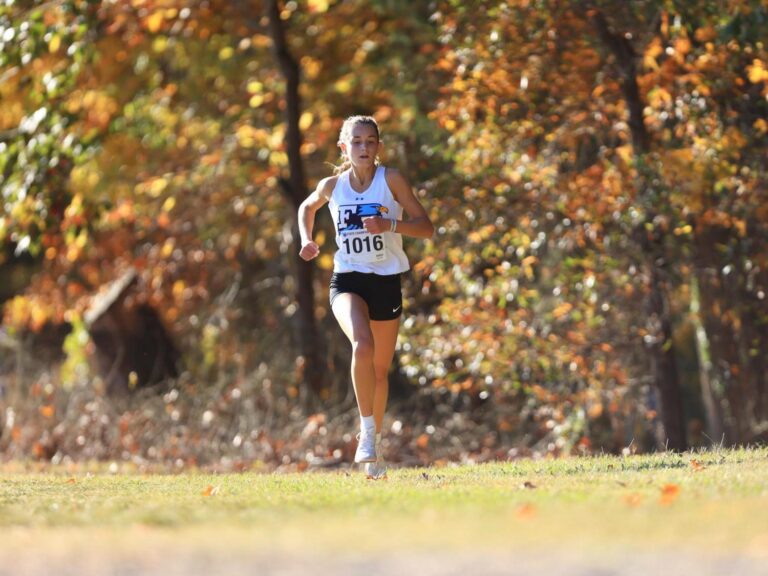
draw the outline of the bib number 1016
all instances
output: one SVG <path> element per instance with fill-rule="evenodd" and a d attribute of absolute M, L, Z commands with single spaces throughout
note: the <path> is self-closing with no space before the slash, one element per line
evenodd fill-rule
<path fill-rule="evenodd" d="M 380 252 L 384 247 L 384 243 L 383 238 L 379 235 L 372 236 L 368 235 L 364 237 L 357 236 L 352 238 L 344 238 L 343 243 L 348 254 L 360 254 L 364 252 Z"/>

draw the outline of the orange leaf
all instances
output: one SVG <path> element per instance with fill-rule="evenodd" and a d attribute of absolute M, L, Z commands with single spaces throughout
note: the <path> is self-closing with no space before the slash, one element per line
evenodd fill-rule
<path fill-rule="evenodd" d="M 680 487 L 675 484 L 665 484 L 661 489 L 660 504 L 664 505 L 668 505 L 672 503 L 676 500 L 679 495 L 680 491 Z"/>
<path fill-rule="evenodd" d="M 418 438 L 416 442 L 418 447 L 418 448 L 425 449 L 427 448 L 429 441 L 429 437 L 426 433 L 422 433 Z"/>
<path fill-rule="evenodd" d="M 701 471 L 703 470 L 707 467 L 700 462 L 694 459 L 692 459 L 690 463 L 694 471 Z"/>
<path fill-rule="evenodd" d="M 552 313 L 555 319 L 558 319 L 566 315 L 570 312 L 573 307 L 571 303 L 565 302 L 554 309 Z"/>
<path fill-rule="evenodd" d="M 626 504 L 631 507 L 637 507 L 641 503 L 642 497 L 639 493 L 633 493 L 624 496 L 623 499 Z"/>
<path fill-rule="evenodd" d="M 219 488 L 218 486 L 208 485 L 205 490 L 201 493 L 204 496 L 214 496 L 219 493 Z"/>
<path fill-rule="evenodd" d="M 533 518 L 536 514 L 536 508 L 533 504 L 525 503 L 519 507 L 517 511 L 517 515 L 519 518 L 526 519 Z"/>

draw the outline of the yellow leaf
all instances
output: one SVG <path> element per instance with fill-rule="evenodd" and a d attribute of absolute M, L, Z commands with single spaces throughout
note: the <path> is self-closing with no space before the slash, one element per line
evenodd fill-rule
<path fill-rule="evenodd" d="M 345 76 L 336 81 L 334 85 L 335 90 L 340 93 L 344 94 L 348 92 L 352 89 L 352 82 L 350 76 Z"/>
<path fill-rule="evenodd" d="M 75 246 L 80 249 L 84 248 L 88 241 L 88 235 L 86 229 L 82 229 L 79 233 L 74 242 Z"/>
<path fill-rule="evenodd" d="M 163 245 L 161 252 L 162 258 L 168 258 L 172 253 L 175 247 L 175 243 L 169 239 Z"/>
<path fill-rule="evenodd" d="M 162 11 L 156 11 L 147 18 L 147 27 L 151 33 L 157 33 L 161 29 L 164 19 L 164 15 Z"/>
<path fill-rule="evenodd" d="M 658 87 L 649 93 L 648 98 L 649 103 L 652 107 L 657 108 L 661 107 L 672 102 L 672 96 L 668 91 L 661 87 Z"/>
<path fill-rule="evenodd" d="M 302 130 L 306 130 L 312 125 L 313 119 L 313 114 L 310 112 L 304 112 L 301 116 L 299 122 L 299 128 Z"/>
<path fill-rule="evenodd" d="M 164 211 L 169 212 L 175 207 L 176 201 L 175 197 L 168 197 L 163 204 L 162 209 Z"/>
<path fill-rule="evenodd" d="M 309 0 L 308 3 L 309 10 L 311 13 L 316 12 L 321 13 L 326 12 L 329 8 L 330 3 L 329 0 Z"/>
<path fill-rule="evenodd" d="M 658 70 L 659 66 L 655 58 L 663 53 L 663 49 L 659 38 L 655 38 L 649 45 L 643 57 L 643 63 L 644 67 L 653 70 Z"/>
<path fill-rule="evenodd" d="M 150 184 L 149 191 L 150 195 L 154 197 L 158 197 L 166 188 L 168 184 L 167 180 L 163 178 L 157 178 Z"/>
<path fill-rule="evenodd" d="M 167 48 L 168 42 L 167 38 L 162 36 L 158 36 L 152 43 L 152 49 L 154 53 L 160 54 L 164 52 Z"/>
<path fill-rule="evenodd" d="M 766 70 L 763 62 L 759 59 L 755 59 L 752 65 L 747 68 L 748 76 L 749 80 L 753 83 L 757 83 L 768 80 L 768 70 Z"/>
<path fill-rule="evenodd" d="M 624 163 L 629 165 L 632 162 L 633 150 L 631 145 L 625 145 L 617 148 L 616 151 L 618 155 Z"/>
<path fill-rule="evenodd" d="M 241 147 L 246 148 L 253 148 L 255 144 L 254 131 L 252 127 L 248 125 L 243 125 L 237 128 L 236 134 L 237 140 Z"/>
<path fill-rule="evenodd" d="M 304 56 L 301 60 L 302 70 L 308 79 L 313 79 L 317 78 L 322 69 L 322 63 L 318 60 L 316 60 L 308 56 Z"/>
<path fill-rule="evenodd" d="M 58 51 L 61 46 L 61 39 L 58 35 L 54 35 L 51 39 L 48 46 L 49 46 L 49 51 L 50 53 L 54 53 L 58 52 Z"/>
<path fill-rule="evenodd" d="M 318 257 L 317 262 L 319 268 L 323 270 L 332 270 L 334 263 L 333 257 L 329 254 L 323 254 Z"/>

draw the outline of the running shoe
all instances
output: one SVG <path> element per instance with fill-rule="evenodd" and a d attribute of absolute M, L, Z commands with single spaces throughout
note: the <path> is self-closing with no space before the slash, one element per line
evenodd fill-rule
<path fill-rule="evenodd" d="M 358 444 L 354 460 L 355 463 L 361 463 L 376 462 L 376 435 L 367 433 L 364 431 L 357 435 Z"/>
<path fill-rule="evenodd" d="M 365 467 L 366 477 L 369 480 L 387 480 L 387 467 L 385 463 L 379 460 L 380 461 L 366 463 Z"/>
<path fill-rule="evenodd" d="M 387 479 L 387 467 L 382 457 L 383 452 L 381 448 L 381 433 L 376 434 L 375 443 L 376 461 L 372 462 L 366 463 L 365 468 L 366 477 L 370 480 L 378 480 Z"/>

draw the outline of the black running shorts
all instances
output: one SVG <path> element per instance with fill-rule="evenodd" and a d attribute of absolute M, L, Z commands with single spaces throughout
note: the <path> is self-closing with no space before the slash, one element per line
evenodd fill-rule
<path fill-rule="evenodd" d="M 360 296 L 368 305 L 370 319 L 377 321 L 392 320 L 400 317 L 402 311 L 401 274 L 387 275 L 380 275 L 372 273 L 350 272 L 344 273 L 333 273 L 330 284 L 330 302 L 332 306 L 336 297 L 343 293 L 352 293 Z"/>

